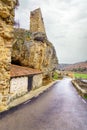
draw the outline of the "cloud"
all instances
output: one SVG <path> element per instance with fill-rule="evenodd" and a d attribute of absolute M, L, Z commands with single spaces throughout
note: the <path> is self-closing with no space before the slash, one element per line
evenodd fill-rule
<path fill-rule="evenodd" d="M 20 27 L 24 28 L 29 29 L 29 25 L 30 19 L 29 20 L 30 15 L 30 11 L 31 11 L 39 7 L 41 8 L 45 26 L 48 38 L 53 44 L 55 47 L 57 53 L 58 59 L 59 57 L 59 62 L 72 63 L 84 60 L 87 60 L 87 53 L 86 55 L 87 47 L 87 0 L 43 0 L 19 0 L 20 4 L 19 8 L 14 12 L 16 12 L 15 19 L 20 22 Z"/>

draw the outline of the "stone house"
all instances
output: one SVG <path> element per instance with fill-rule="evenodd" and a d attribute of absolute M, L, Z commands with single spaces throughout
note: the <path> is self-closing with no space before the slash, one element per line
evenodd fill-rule
<path fill-rule="evenodd" d="M 42 72 L 40 70 L 29 68 L 16 65 L 11 65 L 11 76 L 10 87 L 10 91 L 9 89 L 10 93 L 10 98 L 16 98 L 25 94 L 34 89 L 36 89 L 42 86 Z"/>

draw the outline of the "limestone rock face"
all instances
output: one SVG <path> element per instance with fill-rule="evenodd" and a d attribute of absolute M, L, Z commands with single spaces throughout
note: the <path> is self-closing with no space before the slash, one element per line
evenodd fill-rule
<path fill-rule="evenodd" d="M 33 32 L 41 32 L 45 33 L 44 21 L 43 20 L 41 10 L 39 7 L 38 9 L 34 9 L 36 10 L 30 12 L 30 31 Z"/>
<path fill-rule="evenodd" d="M 47 41 L 47 37 L 45 33 L 41 32 L 35 32 L 33 33 L 32 34 L 32 39 L 38 41 L 44 42 Z"/>
<path fill-rule="evenodd" d="M 11 56 L 11 50 L 13 39 L 13 32 L 14 16 L 14 7 L 15 9 L 16 0 L 12 1 L 14 0 L 0 0 L 0 109 L 2 105 L 7 105 L 9 96 L 10 80 L 10 72 Z"/>
<path fill-rule="evenodd" d="M 50 77 L 52 72 L 55 70 L 58 65 L 58 61 L 57 59 L 55 50 L 52 44 L 53 43 L 50 43 L 47 39 L 47 38 L 44 33 L 37 32 L 33 33 L 30 33 L 29 31 L 21 29 L 15 29 L 15 33 L 14 31 L 15 36 L 14 43 L 12 49 L 12 62 L 16 64 L 22 65 L 23 66 L 27 66 L 33 68 L 42 70 L 43 72 L 44 77 L 46 76 Z"/>

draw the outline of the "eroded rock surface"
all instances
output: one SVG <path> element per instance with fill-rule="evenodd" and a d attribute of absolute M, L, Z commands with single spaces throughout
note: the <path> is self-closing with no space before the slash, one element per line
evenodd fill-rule
<path fill-rule="evenodd" d="M 13 39 L 13 32 L 14 16 L 14 10 L 16 2 L 16 0 L 12 1 L 14 0 L 0 0 L 0 109 L 1 111 L 1 106 L 3 106 L 4 104 L 4 106 L 8 104 L 9 99 L 9 95 L 10 81 L 10 72 L 11 56 L 11 50 Z"/>
<path fill-rule="evenodd" d="M 31 33 L 27 30 L 21 29 L 15 29 L 15 33 L 14 31 L 15 37 L 12 49 L 12 62 L 16 64 L 22 65 L 23 66 L 27 66 L 33 68 L 39 69 L 43 71 L 43 75 L 49 77 L 51 77 L 52 72 L 55 70 L 58 65 L 58 62 L 55 50 L 53 45 L 48 40 L 45 34 L 46 33 L 34 32 L 36 33 Z"/>

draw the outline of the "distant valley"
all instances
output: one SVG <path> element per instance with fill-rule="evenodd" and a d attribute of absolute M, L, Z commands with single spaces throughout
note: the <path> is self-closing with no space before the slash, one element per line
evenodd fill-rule
<path fill-rule="evenodd" d="M 61 70 L 69 71 L 82 72 L 87 72 L 87 61 L 83 61 L 85 62 L 80 62 L 73 64 L 59 64 L 58 69 Z"/>

